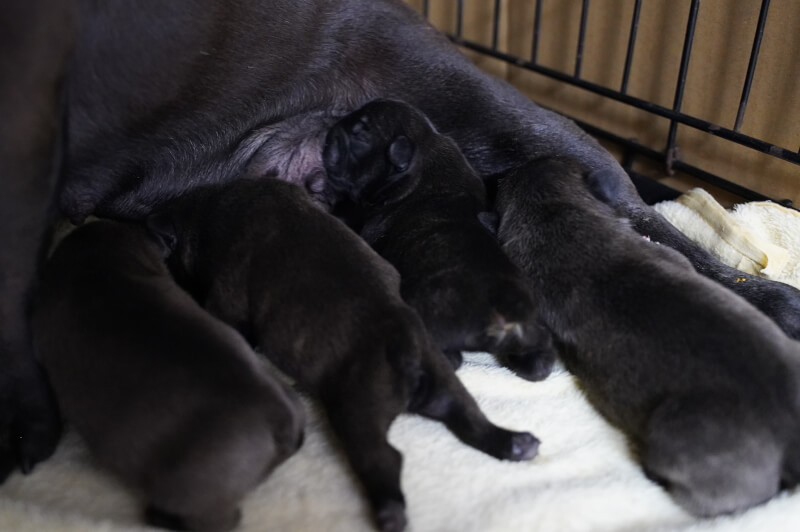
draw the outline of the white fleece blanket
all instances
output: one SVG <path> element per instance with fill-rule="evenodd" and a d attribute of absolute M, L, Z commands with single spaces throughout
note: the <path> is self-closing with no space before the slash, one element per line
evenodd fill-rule
<path fill-rule="evenodd" d="M 800 288 L 800 212 L 782 206 L 772 202 L 753 202 L 736 205 L 728 212 L 705 190 L 697 188 L 684 194 L 674 201 L 662 202 L 654 208 L 691 239 L 709 251 L 722 262 L 743 271 L 786 283 Z"/>
<path fill-rule="evenodd" d="M 390 440 L 405 456 L 402 480 L 412 532 L 569 531 L 742 531 L 800 531 L 800 492 L 783 493 L 768 503 L 738 515 L 706 520 L 695 519 L 679 508 L 662 489 L 645 478 L 628 449 L 625 438 L 602 419 L 587 402 L 570 374 L 559 368 L 542 383 L 531 383 L 517 378 L 486 354 L 468 354 L 458 374 L 492 421 L 507 427 L 534 432 L 542 441 L 539 455 L 529 463 L 500 462 L 458 442 L 441 424 L 413 416 L 402 416 L 390 427 Z M 68 433 L 55 456 L 26 477 L 14 474 L 0 489 L 0 531 L 116 532 L 144 529 L 139 520 L 140 507 L 135 495 L 96 467 L 77 435 Z M 243 504 L 242 531 L 372 531 L 369 512 L 359 490 L 315 405 L 309 404 L 311 412 L 303 448 L 275 471 Z M 798 271 L 800 220 L 792 214 L 782 222 L 764 221 L 765 226 L 776 222 L 787 239 L 773 244 L 783 247 L 795 265 L 786 271 Z M 762 233 L 747 221 L 754 236 Z M 756 236 L 755 246 L 763 245 L 763 237 Z"/>

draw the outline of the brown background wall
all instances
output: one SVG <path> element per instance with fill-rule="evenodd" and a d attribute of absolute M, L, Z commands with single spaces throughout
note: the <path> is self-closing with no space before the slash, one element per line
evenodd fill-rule
<path fill-rule="evenodd" d="M 684 112 L 732 129 L 743 85 L 761 3 L 755 0 L 702 0 L 682 108 Z M 800 150 L 800 3 L 796 0 L 772 0 L 757 68 L 741 132 L 794 151 Z M 511 82 L 535 101 L 625 137 L 633 137 L 656 150 L 663 151 L 670 122 L 637 109 L 490 58 L 469 54 L 481 67 Z M 628 94 L 672 108 L 690 4 L 690 0 L 643 0 Z M 787 197 L 800 206 L 800 167 L 684 126 L 679 126 L 677 140 L 683 160 L 779 200 Z M 610 88 L 620 89 L 634 0 L 592 0 L 590 4 L 581 77 Z M 574 71 L 581 7 L 581 0 L 543 0 L 538 62 L 571 75 Z M 499 50 L 530 59 L 535 4 L 534 0 L 502 0 Z M 464 38 L 490 45 L 494 0 L 465 0 Z M 441 29 L 455 30 L 456 0 L 430 0 L 431 21 Z M 639 170 L 664 180 L 682 190 L 697 183 L 685 176 L 667 177 L 663 170 L 642 160 Z M 704 185 L 728 203 L 734 198 Z M 413 7 L 421 9 L 422 0 L 408 0 Z"/>

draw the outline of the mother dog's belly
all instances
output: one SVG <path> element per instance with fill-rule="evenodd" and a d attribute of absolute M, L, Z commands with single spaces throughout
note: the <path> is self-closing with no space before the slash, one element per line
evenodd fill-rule
<path fill-rule="evenodd" d="M 358 54 L 375 51 L 354 28 L 357 22 L 346 14 L 362 5 L 364 0 L 266 0 L 247 2 L 211 2 L 203 0 L 178 0 L 141 9 L 137 3 L 122 1 L 100 8 L 87 0 L 82 3 L 83 28 L 68 75 L 68 132 L 67 159 L 59 202 L 64 213 L 75 220 L 91 214 L 127 218 L 144 216 L 163 200 L 201 184 L 218 183 L 240 176 L 262 144 L 282 136 L 275 133 L 285 119 L 316 111 L 351 110 L 378 95 L 375 70 Z M 307 167 L 308 150 L 299 148 L 277 160 L 274 151 L 269 155 L 277 172 L 296 182 L 304 171 L 286 173 L 287 167 Z M 398 22 L 412 14 L 405 5 L 386 4 Z M 382 9 L 367 10 L 361 22 L 369 26 L 369 19 Z M 257 168 L 266 166 L 260 157 Z"/>

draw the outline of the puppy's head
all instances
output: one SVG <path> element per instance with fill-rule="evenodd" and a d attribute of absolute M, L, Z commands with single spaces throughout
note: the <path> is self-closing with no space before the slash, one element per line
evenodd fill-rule
<path fill-rule="evenodd" d="M 429 121 L 422 113 L 406 103 L 390 100 L 375 100 L 343 118 L 330 129 L 327 135 L 323 152 L 323 161 L 328 177 L 328 185 L 335 196 L 365 205 L 381 205 L 401 200 L 413 190 L 420 178 L 420 166 L 428 145 L 438 135 Z"/>

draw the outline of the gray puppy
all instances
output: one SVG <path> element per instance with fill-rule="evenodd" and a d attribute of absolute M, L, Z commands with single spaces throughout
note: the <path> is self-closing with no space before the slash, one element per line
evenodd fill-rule
<path fill-rule="evenodd" d="M 687 259 L 675 251 L 637 236 L 627 228 L 628 222 L 591 194 L 603 192 L 593 173 L 584 177 L 579 169 L 554 159 L 544 159 L 525 166 L 499 184 L 497 203 L 501 216 L 498 236 L 505 248 L 529 276 L 535 296 L 540 299 L 547 323 L 557 337 L 566 366 L 580 378 L 590 398 L 603 414 L 629 434 L 639 447 L 645 472 L 668 489 L 678 503 L 697 516 L 710 516 L 744 509 L 775 496 L 781 485 L 796 485 L 800 471 L 800 412 L 798 390 L 800 348 L 781 331 L 777 325 L 743 299 L 695 272 Z"/>
<path fill-rule="evenodd" d="M 435 350 L 417 314 L 400 299 L 398 273 L 346 226 L 314 204 L 300 186 L 267 178 L 234 182 L 222 187 L 199 189 L 173 203 L 168 210 L 151 218 L 150 224 L 175 250 L 169 261 L 174 271 L 197 295 L 209 311 L 243 331 L 273 363 L 321 401 L 351 465 L 363 485 L 382 531 L 401 531 L 406 525 L 404 498 L 400 487 L 401 455 L 388 443 L 386 435 L 392 421 L 406 409 L 443 422 L 462 441 L 495 457 L 514 461 L 534 458 L 539 443 L 530 433 L 506 431 L 490 423 L 455 375 L 445 358 Z"/>
<path fill-rule="evenodd" d="M 376 100 L 341 119 L 328 132 L 323 158 L 328 176 L 328 187 L 339 202 L 336 209 L 356 227 L 367 242 L 399 270 L 401 277 L 401 295 L 418 312 L 439 346 L 456 367 L 461 363 L 461 350 L 491 351 L 501 362 L 526 379 L 539 380 L 550 374 L 555 358 L 549 332 L 538 323 L 535 306 L 524 280 L 500 247 L 491 231 L 479 218 L 487 214 L 485 186 L 452 139 L 439 133 L 422 113 L 406 103 L 388 100 Z"/>
<path fill-rule="evenodd" d="M 146 516 L 150 524 L 188 530 L 228 530 L 239 521 L 238 505 L 243 496 L 297 449 L 302 440 L 304 413 L 295 394 L 266 372 L 254 352 L 237 332 L 209 315 L 172 280 L 163 259 L 163 251 L 142 227 L 101 220 L 81 227 L 64 240 L 47 263 L 33 316 L 36 351 L 48 372 L 66 418 L 71 421 L 97 459 L 129 485 L 140 491 L 150 504 Z"/>

